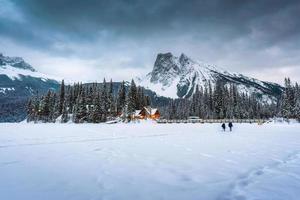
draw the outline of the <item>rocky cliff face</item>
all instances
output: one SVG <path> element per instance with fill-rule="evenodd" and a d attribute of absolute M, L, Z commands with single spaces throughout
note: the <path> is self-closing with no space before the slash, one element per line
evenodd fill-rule
<path fill-rule="evenodd" d="M 164 54 L 158 54 L 152 71 L 144 77 L 139 79 L 139 83 L 143 86 L 154 91 L 160 95 L 175 98 L 188 98 L 193 94 L 197 85 L 203 87 L 210 82 L 213 85 L 218 79 L 222 79 L 226 84 L 233 83 L 237 84 L 240 91 L 250 94 L 255 93 L 263 100 L 267 101 L 277 96 L 281 93 L 283 88 L 279 85 L 275 83 L 271 83 L 244 76 L 245 75 L 239 74 L 231 73 L 209 64 L 197 62 L 193 60 L 184 54 L 181 54 L 178 58 L 170 53 L 166 53 Z"/>

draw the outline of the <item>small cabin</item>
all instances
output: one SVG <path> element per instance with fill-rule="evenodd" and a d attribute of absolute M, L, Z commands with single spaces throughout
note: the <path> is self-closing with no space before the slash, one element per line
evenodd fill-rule
<path fill-rule="evenodd" d="M 144 107 L 140 110 L 136 110 L 134 115 L 134 119 L 159 119 L 160 117 L 160 113 L 158 109 L 156 108 L 146 107 Z"/>

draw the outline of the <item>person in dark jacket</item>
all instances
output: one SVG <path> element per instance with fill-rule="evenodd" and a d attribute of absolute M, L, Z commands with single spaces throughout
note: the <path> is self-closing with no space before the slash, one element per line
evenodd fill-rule
<path fill-rule="evenodd" d="M 229 122 L 228 125 L 230 129 L 230 131 L 232 131 L 233 123 L 231 122 Z"/>
<path fill-rule="evenodd" d="M 222 130 L 225 131 L 226 127 L 225 123 L 224 123 L 220 126 L 224 129 Z"/>

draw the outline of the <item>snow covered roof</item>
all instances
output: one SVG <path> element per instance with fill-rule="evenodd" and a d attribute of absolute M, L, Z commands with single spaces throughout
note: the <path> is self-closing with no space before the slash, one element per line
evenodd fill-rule
<path fill-rule="evenodd" d="M 142 108 L 149 114 L 150 114 L 150 108 L 146 107 Z"/>
<path fill-rule="evenodd" d="M 145 110 L 148 114 L 153 115 L 159 110 L 157 108 L 145 107 L 144 108 Z"/>
<path fill-rule="evenodd" d="M 141 110 L 136 110 L 134 114 L 135 116 L 139 116 L 141 112 Z"/>
<path fill-rule="evenodd" d="M 153 108 L 152 110 L 151 108 L 151 115 L 153 115 L 159 110 L 157 108 Z"/>

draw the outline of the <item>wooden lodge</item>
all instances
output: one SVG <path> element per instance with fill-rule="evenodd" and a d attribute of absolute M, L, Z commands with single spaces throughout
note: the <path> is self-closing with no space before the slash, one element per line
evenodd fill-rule
<path fill-rule="evenodd" d="M 158 109 L 156 108 L 146 107 L 144 107 L 140 110 L 136 110 L 134 115 L 133 118 L 136 119 L 151 119 L 156 120 L 160 118 L 160 113 Z"/>

